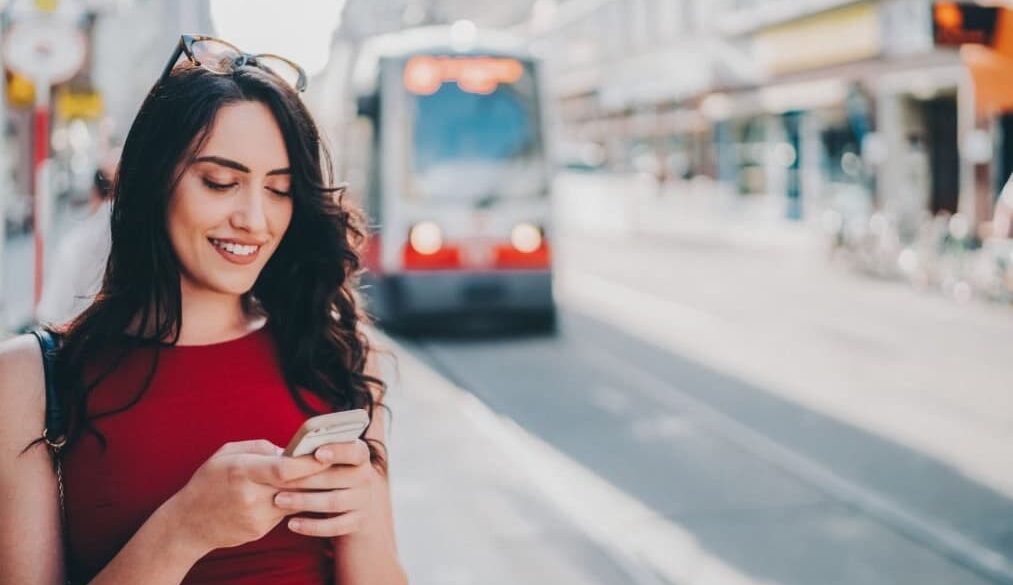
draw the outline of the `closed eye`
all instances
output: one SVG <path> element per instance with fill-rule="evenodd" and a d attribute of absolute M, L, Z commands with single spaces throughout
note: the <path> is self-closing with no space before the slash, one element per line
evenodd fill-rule
<path fill-rule="evenodd" d="M 284 191 L 268 187 L 266 189 L 272 193 L 279 196 L 286 197 L 290 196 L 292 194 L 288 191 Z"/>
<path fill-rule="evenodd" d="M 238 185 L 239 184 L 234 182 L 227 184 L 217 183 L 204 178 L 202 180 L 205 186 L 215 191 L 225 191 Z"/>

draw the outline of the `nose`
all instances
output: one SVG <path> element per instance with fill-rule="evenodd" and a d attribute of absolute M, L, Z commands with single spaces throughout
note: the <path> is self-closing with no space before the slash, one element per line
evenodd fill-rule
<path fill-rule="evenodd" d="M 234 228 L 254 234 L 262 234 L 267 231 L 268 225 L 265 207 L 265 195 L 261 189 L 252 184 L 247 186 L 236 200 L 237 204 L 230 218 L 230 222 Z"/>

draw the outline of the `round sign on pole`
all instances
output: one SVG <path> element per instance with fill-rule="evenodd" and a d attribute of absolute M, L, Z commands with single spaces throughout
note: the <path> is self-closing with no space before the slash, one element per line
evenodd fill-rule
<path fill-rule="evenodd" d="M 34 164 L 33 198 L 34 248 L 35 258 L 34 305 L 37 311 L 41 296 L 45 269 L 45 234 L 49 221 L 49 203 L 47 163 L 49 156 L 49 106 L 51 85 L 70 80 L 84 64 L 87 46 L 85 36 L 70 20 L 52 15 L 39 15 L 18 21 L 11 27 L 3 41 L 2 56 L 7 65 L 17 73 L 34 80 L 36 101 L 34 114 L 35 130 L 33 154 Z"/>
<path fill-rule="evenodd" d="M 87 50 L 86 38 L 76 25 L 62 18 L 51 16 L 40 16 L 35 18 L 18 21 L 9 30 L 5 36 L 2 49 L 4 60 L 11 69 L 20 75 L 33 79 L 45 79 L 54 84 L 69 80 L 83 66 Z"/>

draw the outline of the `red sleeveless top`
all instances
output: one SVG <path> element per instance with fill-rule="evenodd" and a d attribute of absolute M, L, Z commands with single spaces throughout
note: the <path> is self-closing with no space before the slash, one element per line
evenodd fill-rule
<path fill-rule="evenodd" d="M 162 347 L 152 381 L 140 401 L 122 412 L 98 419 L 94 424 L 108 442 L 104 454 L 95 436 L 87 433 L 65 454 L 64 466 L 70 552 L 68 564 L 74 583 L 85 583 L 96 575 L 117 553 L 148 518 L 164 502 L 185 485 L 197 468 L 225 443 L 263 438 L 283 447 L 307 416 L 299 409 L 284 383 L 274 343 L 266 328 L 240 338 L 212 345 Z M 184 584 L 275 585 L 301 585 L 334 583 L 333 540 L 299 535 L 288 530 L 284 521 L 264 538 L 238 547 L 215 550 L 200 560 L 185 578 Z M 132 349 L 115 370 L 93 391 L 88 411 L 105 412 L 126 406 L 144 384 L 155 348 Z M 314 408 L 321 407 L 321 401 L 305 395 Z"/>

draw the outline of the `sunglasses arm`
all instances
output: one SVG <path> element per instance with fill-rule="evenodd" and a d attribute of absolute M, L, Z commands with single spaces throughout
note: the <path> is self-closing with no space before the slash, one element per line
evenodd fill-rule
<path fill-rule="evenodd" d="M 182 39 L 178 42 L 177 46 L 163 71 L 159 79 L 162 80 L 169 76 L 174 66 L 183 52 L 184 50 L 183 41 Z"/>

